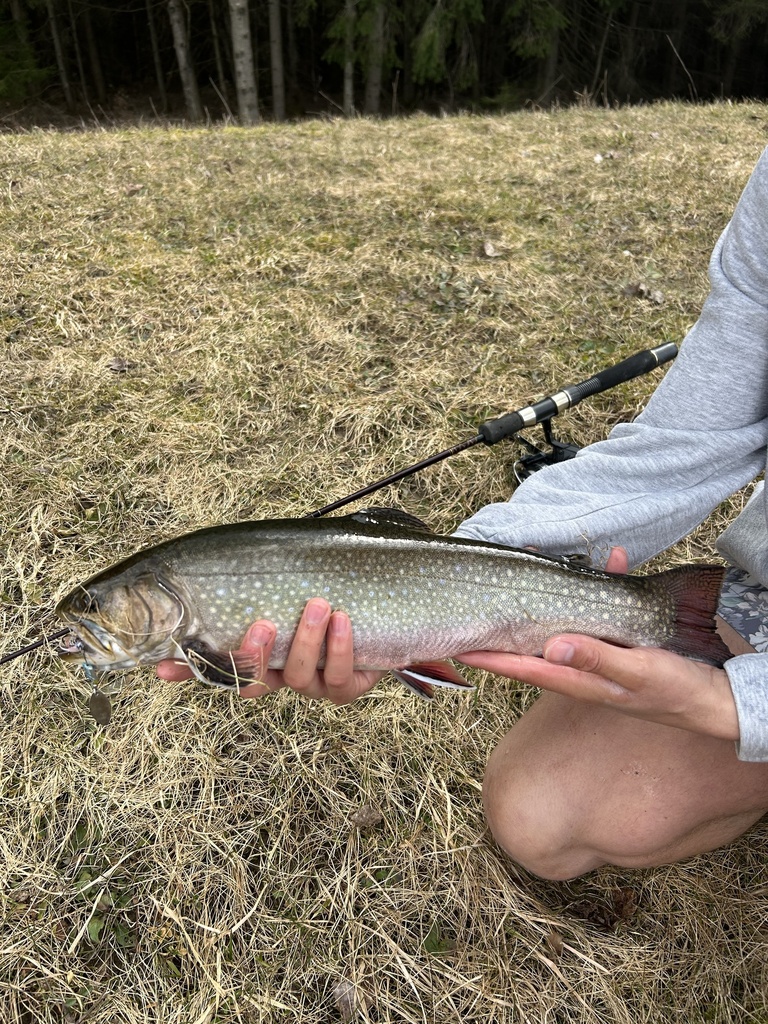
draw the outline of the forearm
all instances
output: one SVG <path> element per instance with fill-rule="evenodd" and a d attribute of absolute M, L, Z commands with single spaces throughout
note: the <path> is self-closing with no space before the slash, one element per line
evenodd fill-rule
<path fill-rule="evenodd" d="M 679 540 L 725 498 L 764 470 L 768 428 L 768 155 L 763 156 L 710 260 L 711 291 L 699 319 L 686 338 L 680 354 L 637 421 L 617 426 L 608 440 L 588 447 L 574 460 L 553 466 L 535 474 L 515 491 L 510 502 L 488 505 L 458 527 L 458 535 L 516 546 L 533 545 L 549 553 L 580 551 L 602 564 L 611 546 L 626 546 L 633 567 Z"/>

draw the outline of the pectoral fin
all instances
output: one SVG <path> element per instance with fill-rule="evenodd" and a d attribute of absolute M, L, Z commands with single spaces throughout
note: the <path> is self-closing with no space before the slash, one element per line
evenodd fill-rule
<path fill-rule="evenodd" d="M 236 651 L 217 651 L 202 641 L 193 640 L 181 647 L 182 656 L 196 679 L 209 685 L 238 688 L 259 681 L 264 668 L 259 658 Z"/>
<path fill-rule="evenodd" d="M 457 689 L 466 691 L 475 689 L 474 685 L 468 682 L 450 663 L 442 661 L 410 665 L 398 670 L 394 670 L 392 674 L 410 690 L 422 698 L 429 700 L 434 698 L 433 686 Z"/>

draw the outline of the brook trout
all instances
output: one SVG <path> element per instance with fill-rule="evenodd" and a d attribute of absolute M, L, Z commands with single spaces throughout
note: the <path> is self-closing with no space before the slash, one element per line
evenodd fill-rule
<path fill-rule="evenodd" d="M 372 509 L 339 518 L 265 520 L 204 529 L 144 550 L 79 585 L 58 604 L 57 613 L 72 630 L 59 653 L 97 671 L 123 670 L 168 658 L 185 659 L 197 678 L 216 685 L 232 686 L 251 682 L 261 669 L 235 653 L 249 624 L 260 617 L 271 620 L 278 629 L 270 667 L 282 668 L 302 611 L 309 597 L 320 596 L 351 616 L 356 668 L 394 670 L 399 678 L 422 696 L 431 697 L 431 684 L 469 686 L 454 670 L 436 664 L 455 654 L 482 649 L 539 655 L 546 639 L 560 632 L 584 633 L 625 646 L 655 646 L 720 666 L 730 655 L 715 631 L 714 618 L 724 569 L 716 566 L 684 566 L 650 576 L 617 576 L 564 559 L 478 541 L 436 535 L 417 519 L 393 510 Z"/>

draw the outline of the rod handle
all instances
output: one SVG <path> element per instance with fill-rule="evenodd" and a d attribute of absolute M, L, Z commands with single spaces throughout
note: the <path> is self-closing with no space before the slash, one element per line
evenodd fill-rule
<path fill-rule="evenodd" d="M 608 367 L 582 382 L 565 387 L 558 392 L 542 399 L 534 404 L 485 422 L 478 429 L 487 446 L 512 436 L 525 427 L 531 427 L 573 407 L 587 397 L 604 391 L 646 373 L 671 360 L 677 355 L 678 349 L 676 343 L 666 343 L 654 348 L 641 351 L 612 366 Z"/>

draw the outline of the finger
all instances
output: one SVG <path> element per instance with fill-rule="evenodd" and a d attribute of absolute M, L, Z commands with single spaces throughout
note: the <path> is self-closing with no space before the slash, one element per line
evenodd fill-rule
<path fill-rule="evenodd" d="M 276 627 L 268 620 L 258 620 L 249 628 L 238 652 L 246 656 L 252 661 L 254 666 L 250 674 L 259 681 L 240 687 L 238 691 L 240 696 L 248 699 L 260 697 L 281 687 L 285 684 L 274 674 L 267 671 L 276 635 Z"/>
<path fill-rule="evenodd" d="M 320 696 L 320 683 L 317 671 L 317 664 L 320 657 L 332 609 L 326 600 L 316 598 L 309 601 L 305 608 L 288 654 L 283 672 L 285 682 L 295 690 L 313 696 Z"/>
<path fill-rule="evenodd" d="M 192 678 L 193 675 L 186 662 L 170 659 L 164 659 L 157 664 L 156 671 L 159 678 L 171 681 L 178 681 Z"/>
<path fill-rule="evenodd" d="M 239 687 L 238 694 L 241 698 L 251 699 L 263 697 L 270 693 L 285 687 L 286 683 L 281 679 L 278 673 L 274 673 L 270 671 L 266 675 L 265 679 Z"/>
<path fill-rule="evenodd" d="M 622 547 L 618 546 L 612 548 L 607 560 L 605 568 L 607 572 L 626 574 L 628 570 L 628 556 L 626 550 Z"/>
<path fill-rule="evenodd" d="M 664 657 L 664 653 L 654 648 L 625 648 L 586 636 L 567 634 L 551 638 L 544 646 L 543 659 L 553 666 L 564 666 L 611 680 L 628 689 L 632 689 L 643 683 L 653 671 L 653 664 L 660 654 Z"/>
<path fill-rule="evenodd" d="M 560 663 L 547 661 L 537 657 L 496 652 L 478 651 L 455 656 L 455 660 L 514 680 L 562 694 L 577 699 L 600 703 L 618 701 L 627 696 L 628 692 L 624 687 L 612 680 Z"/>
<path fill-rule="evenodd" d="M 338 704 L 351 702 L 357 695 L 357 685 L 354 674 L 353 637 L 350 619 L 346 613 L 338 611 L 331 614 L 327 634 L 327 647 L 326 660 L 323 677 L 329 699 Z"/>

